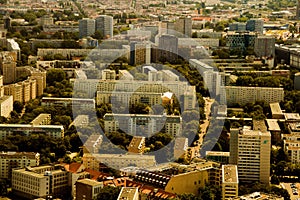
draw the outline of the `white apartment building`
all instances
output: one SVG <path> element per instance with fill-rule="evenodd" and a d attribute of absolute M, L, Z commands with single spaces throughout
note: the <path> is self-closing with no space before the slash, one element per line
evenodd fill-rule
<path fill-rule="evenodd" d="M 0 116 L 6 117 L 6 118 L 10 116 L 11 111 L 13 111 L 13 96 L 3 96 L 1 97 L 0 98 Z"/>
<path fill-rule="evenodd" d="M 237 166 L 235 165 L 222 165 L 222 200 L 229 200 L 233 198 L 238 197 L 238 184 L 239 182 L 238 177 L 238 173 Z"/>
<path fill-rule="evenodd" d="M 253 103 L 257 101 L 264 101 L 269 104 L 271 103 L 280 102 L 284 99 L 284 92 L 283 88 L 260 87 L 254 87 L 234 86 L 225 86 L 226 94 L 226 100 L 228 105 L 230 105 L 238 103 L 240 104 Z"/>
<path fill-rule="evenodd" d="M 39 125 L 21 124 L 0 124 L 0 139 L 2 139 L 2 140 L 9 136 L 19 135 L 24 135 L 29 136 L 29 135 L 34 133 L 39 134 L 43 134 L 56 138 L 60 138 L 64 137 L 64 127 L 61 125 Z"/>
<path fill-rule="evenodd" d="M 24 169 L 14 169 L 12 172 L 12 189 L 14 194 L 32 199 L 37 198 L 44 198 L 49 195 L 67 195 L 70 190 L 68 186 L 68 172 L 61 169 L 61 166 L 54 166 L 46 165 L 48 166 L 33 167 L 35 168 L 28 167 Z"/>
<path fill-rule="evenodd" d="M 125 155 L 127 154 L 96 154 L 84 153 L 83 158 L 82 156 L 83 165 L 87 168 L 94 170 L 99 170 L 99 164 L 101 163 L 115 169 L 119 169 L 130 166 L 135 166 L 141 168 L 147 168 L 151 167 L 156 166 L 156 162 L 155 157 L 154 155 L 149 155 L 131 154 Z"/>
<path fill-rule="evenodd" d="M 11 177 L 12 169 L 17 168 L 22 168 L 30 166 L 32 167 L 34 166 L 38 166 L 40 163 L 40 155 L 39 153 L 27 152 L 0 152 L 0 178 L 11 179 Z"/>
<path fill-rule="evenodd" d="M 230 164 L 238 165 L 238 174 L 240 182 L 254 182 L 259 181 L 263 183 L 269 183 L 270 171 L 270 164 L 271 142 L 271 136 L 270 132 L 264 132 L 251 130 L 245 126 L 243 129 L 231 129 L 230 134 Z"/>
<path fill-rule="evenodd" d="M 30 124 L 35 126 L 38 125 L 50 125 L 51 123 L 51 114 L 42 113 L 38 115 L 35 119 L 30 122 Z"/>
<path fill-rule="evenodd" d="M 104 120 L 104 128 L 105 132 L 110 133 L 118 131 L 120 129 L 132 135 L 143 134 L 140 136 L 150 136 L 158 132 L 164 132 L 176 136 L 180 136 L 182 132 L 182 120 L 181 116 L 167 115 L 157 115 L 135 114 L 118 114 L 106 113 L 103 118 Z"/>

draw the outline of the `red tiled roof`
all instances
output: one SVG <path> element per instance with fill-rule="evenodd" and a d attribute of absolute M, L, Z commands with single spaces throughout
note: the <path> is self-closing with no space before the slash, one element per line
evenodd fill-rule
<path fill-rule="evenodd" d="M 85 171 L 89 173 L 91 175 L 91 179 L 93 180 L 97 180 L 98 178 L 101 179 L 105 179 L 111 175 L 105 173 L 89 169 L 85 169 Z"/>

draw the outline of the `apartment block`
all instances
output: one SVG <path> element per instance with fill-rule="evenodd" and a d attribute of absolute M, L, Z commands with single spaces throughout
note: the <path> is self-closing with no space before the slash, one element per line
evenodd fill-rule
<path fill-rule="evenodd" d="M 104 15 L 99 15 L 95 20 L 95 31 L 100 31 L 103 37 L 105 38 L 109 38 L 113 37 L 113 18 L 112 16 Z"/>
<path fill-rule="evenodd" d="M 105 69 L 101 71 L 101 79 L 104 80 L 116 80 L 116 72 L 115 70 Z"/>
<path fill-rule="evenodd" d="M 42 113 L 38 115 L 35 119 L 30 122 L 30 124 L 34 126 L 39 125 L 50 125 L 51 123 L 51 114 Z"/>
<path fill-rule="evenodd" d="M 103 140 L 103 136 L 98 134 L 93 134 L 89 136 L 87 140 L 84 144 L 83 149 L 84 147 L 84 153 L 99 153 L 99 150 L 101 146 Z"/>
<path fill-rule="evenodd" d="M 36 125 L 36 126 L 29 124 L 0 124 L 0 139 L 2 139 L 2 140 L 9 136 L 20 135 L 28 136 L 34 133 L 39 134 L 43 134 L 56 138 L 60 138 L 64 137 L 64 129 L 62 125 Z"/>
<path fill-rule="evenodd" d="M 240 182 L 255 182 L 257 181 L 268 184 L 270 176 L 270 164 L 271 142 L 271 136 L 270 132 L 264 132 L 251 130 L 249 127 L 245 127 L 242 129 L 231 129 L 230 134 L 230 158 L 229 163 L 232 164 L 237 165 L 238 169 L 238 174 Z"/>
<path fill-rule="evenodd" d="M 110 167 L 115 169 L 119 169 L 130 166 L 135 166 L 141 168 L 146 168 L 151 167 L 156 165 L 155 155 L 143 155 L 135 154 L 137 155 L 129 154 L 128 155 L 122 154 L 96 154 L 84 153 L 82 160 L 85 167 L 94 170 L 99 170 L 99 166 L 100 164 L 104 164 Z"/>
<path fill-rule="evenodd" d="M 5 85 L 4 88 L 4 94 L 7 95 L 12 95 L 14 101 L 19 101 L 25 103 L 32 99 L 35 99 L 36 97 L 37 91 L 37 87 L 36 80 L 28 78 L 27 80 L 13 84 Z"/>
<path fill-rule="evenodd" d="M 258 36 L 255 40 L 254 49 L 254 53 L 255 51 L 256 56 L 261 57 L 275 57 L 275 37 L 269 36 Z"/>
<path fill-rule="evenodd" d="M 130 43 L 130 64 L 133 65 L 150 64 L 151 60 L 151 46 L 149 43 L 145 42 L 138 42 L 134 41 Z"/>
<path fill-rule="evenodd" d="M 27 152 L 0 152 L 0 156 L 1 160 L 0 165 L 0 178 L 9 179 L 11 179 L 12 174 L 12 170 L 15 168 L 24 168 L 30 166 L 30 167 L 39 166 L 40 162 L 40 155 L 39 153 Z"/>
<path fill-rule="evenodd" d="M 68 197 L 71 193 L 71 188 L 68 184 L 68 171 L 63 170 L 61 166 L 57 166 L 45 165 L 47 166 L 32 167 L 28 167 L 21 169 L 13 169 L 12 174 L 12 190 L 14 194 L 23 197 L 31 199 L 38 198 L 45 198 L 50 195 L 53 196 L 63 196 Z"/>
<path fill-rule="evenodd" d="M 225 86 L 226 94 L 226 100 L 228 105 L 232 105 L 238 103 L 243 105 L 247 103 L 252 103 L 258 101 L 264 101 L 267 103 L 272 103 L 279 102 L 283 101 L 284 96 L 284 92 L 283 88 L 260 87 L 254 87 L 234 86 Z"/>
<path fill-rule="evenodd" d="M 158 132 L 162 132 L 170 134 L 176 136 L 180 136 L 182 132 L 182 120 L 181 116 L 165 115 L 155 115 L 133 114 L 118 114 L 106 113 L 103 118 L 104 120 L 104 128 L 105 132 L 110 133 L 115 132 L 120 129 L 127 133 L 130 133 L 131 135 L 150 136 Z"/>
<path fill-rule="evenodd" d="M 237 166 L 235 165 L 222 165 L 222 200 L 230 200 L 233 198 L 238 197 L 238 185 L 239 181 L 238 174 Z"/>
<path fill-rule="evenodd" d="M 84 80 L 73 84 L 81 91 L 85 90 L 87 94 L 94 95 L 93 92 L 97 91 L 97 104 L 109 102 L 114 98 L 119 101 L 119 100 L 124 99 L 124 101 L 120 101 L 128 103 L 131 95 L 133 99 L 137 99 L 139 102 L 146 101 L 150 103 L 158 104 L 161 100 L 161 94 L 167 92 L 172 92 L 178 99 L 183 97 L 184 109 L 194 109 L 196 104 L 196 90 L 195 86 L 190 86 L 187 82 L 177 81 L 151 82 L 153 81 L 132 81 L 126 80 L 116 81 L 102 80 L 98 81 Z"/>
<path fill-rule="evenodd" d="M 103 182 L 99 182 L 95 180 L 87 179 L 88 178 L 79 180 L 75 183 L 76 185 L 76 199 L 89 200 L 94 200 L 100 192 L 103 187 Z"/>
<path fill-rule="evenodd" d="M 95 107 L 95 100 L 93 99 L 74 98 L 62 98 L 48 97 L 44 97 L 43 96 L 41 105 L 52 106 L 58 105 L 63 106 L 71 106 L 74 108 L 90 109 L 94 109 Z"/>
<path fill-rule="evenodd" d="M 84 18 L 80 20 L 79 21 L 79 37 L 81 38 L 91 36 L 95 33 L 95 20 L 93 19 Z"/>
<path fill-rule="evenodd" d="M 3 96 L 1 97 L 0 98 L 0 116 L 2 116 L 8 118 L 10 115 L 11 111 L 13 111 L 13 96 Z"/>
<path fill-rule="evenodd" d="M 3 76 L 3 83 L 6 84 L 10 84 L 16 81 L 16 63 L 13 57 L 6 54 L 2 54 L 0 58 L 0 67 L 1 73 Z"/>

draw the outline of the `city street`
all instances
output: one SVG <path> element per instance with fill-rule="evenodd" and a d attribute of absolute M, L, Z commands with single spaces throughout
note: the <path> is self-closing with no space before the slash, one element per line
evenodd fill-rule
<path fill-rule="evenodd" d="M 285 189 L 287 189 L 287 190 L 289 193 L 291 197 L 291 200 L 300 200 L 299 191 L 300 187 L 300 183 L 295 183 L 297 192 L 298 192 L 298 195 L 294 195 L 290 184 L 292 183 L 280 183 L 281 187 Z"/>
<path fill-rule="evenodd" d="M 208 128 L 210 123 L 210 119 L 211 107 L 214 102 L 214 99 L 209 99 L 211 98 L 204 97 L 205 102 L 205 106 L 204 110 L 205 110 L 206 119 L 203 121 L 204 123 L 200 125 L 201 131 L 201 133 L 199 135 L 200 138 L 199 138 L 197 146 L 196 146 L 192 148 L 192 152 L 195 152 L 192 157 L 200 157 L 199 151 L 202 146 L 204 136 L 205 136 L 207 129 Z"/>

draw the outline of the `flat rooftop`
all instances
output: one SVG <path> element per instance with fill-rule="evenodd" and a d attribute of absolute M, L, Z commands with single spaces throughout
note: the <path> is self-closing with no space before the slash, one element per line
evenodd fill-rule
<path fill-rule="evenodd" d="M 206 156 L 220 156 L 229 157 L 230 156 L 230 152 L 226 152 L 216 151 L 206 151 Z"/>
<path fill-rule="evenodd" d="M 136 195 L 139 195 L 137 194 L 138 192 L 138 188 L 134 187 L 123 187 L 121 190 L 120 194 L 119 195 L 118 200 L 133 200 Z"/>
<path fill-rule="evenodd" d="M 270 103 L 270 106 L 272 114 L 281 114 L 282 115 L 283 114 L 279 103 Z"/>
<path fill-rule="evenodd" d="M 266 122 L 267 122 L 268 130 L 271 131 L 281 131 L 280 127 L 278 123 L 278 120 L 276 119 L 267 119 Z"/>
<path fill-rule="evenodd" d="M 238 177 L 237 166 L 235 165 L 223 165 L 222 168 L 222 182 L 225 183 L 238 183 Z"/>
<path fill-rule="evenodd" d="M 290 123 L 288 124 L 292 132 L 300 132 L 300 122 L 293 122 L 295 123 Z"/>
<path fill-rule="evenodd" d="M 300 117 L 299 113 L 284 113 L 284 116 L 286 120 L 290 120 L 297 121 L 299 120 L 300 122 Z"/>
<path fill-rule="evenodd" d="M 103 185 L 103 183 L 93 180 L 89 179 L 81 179 L 83 180 L 79 180 L 76 182 L 91 186 L 94 186 Z"/>

